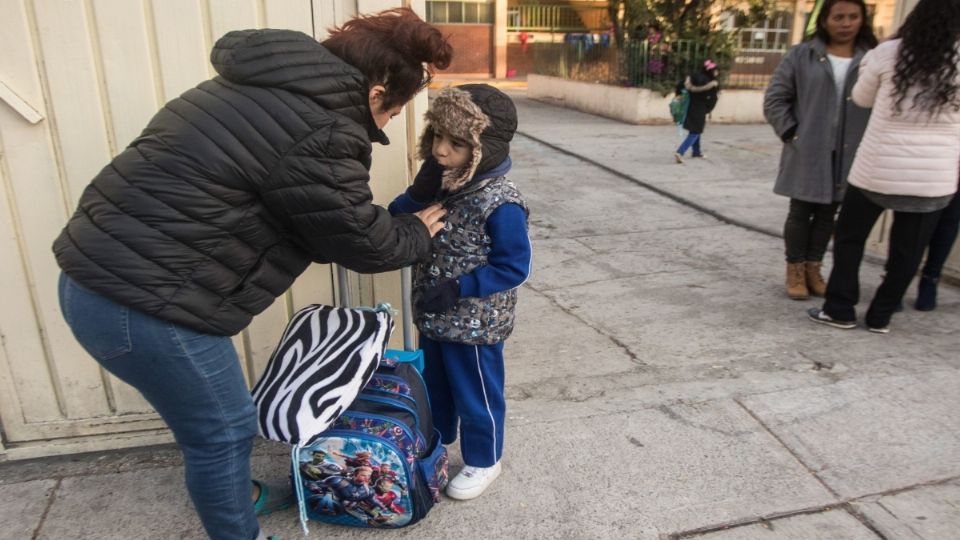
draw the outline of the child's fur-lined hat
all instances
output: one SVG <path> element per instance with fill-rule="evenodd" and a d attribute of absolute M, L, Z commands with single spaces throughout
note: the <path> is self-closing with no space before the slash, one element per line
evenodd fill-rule
<path fill-rule="evenodd" d="M 492 169 L 504 161 L 509 155 L 509 145 L 517 126 L 517 116 L 515 107 L 511 99 L 501 91 L 487 84 L 470 84 L 444 88 L 437 94 L 425 116 L 426 124 L 419 145 L 419 155 L 421 159 L 431 158 L 434 133 L 438 129 L 472 146 L 472 157 L 464 167 L 456 169 L 448 169 L 443 172 L 442 189 L 449 193 L 458 191 L 471 180 L 476 173 Z"/>

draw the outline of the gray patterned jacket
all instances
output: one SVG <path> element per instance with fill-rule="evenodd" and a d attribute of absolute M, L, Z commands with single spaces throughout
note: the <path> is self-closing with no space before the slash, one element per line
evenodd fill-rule
<path fill-rule="evenodd" d="M 446 279 L 454 279 L 486 264 L 492 241 L 485 228 L 488 217 L 500 206 L 507 203 L 517 204 L 526 210 L 526 206 L 516 186 L 501 176 L 480 182 L 446 199 L 445 204 L 448 211 L 444 230 L 434 236 L 432 257 L 429 262 L 418 264 L 414 271 L 413 302 L 417 304 L 425 291 Z M 512 332 L 515 316 L 516 288 L 480 298 L 460 298 L 454 307 L 442 313 L 417 313 L 416 324 L 421 333 L 430 339 L 474 345 L 489 345 L 504 341 Z"/>

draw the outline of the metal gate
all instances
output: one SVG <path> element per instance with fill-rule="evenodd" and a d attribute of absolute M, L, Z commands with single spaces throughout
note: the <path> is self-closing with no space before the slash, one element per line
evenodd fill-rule
<path fill-rule="evenodd" d="M 1 0 L 0 5 L 0 159 L 0 351 L 0 419 L 3 427 L 0 460 L 164 442 L 171 440 L 160 419 L 138 393 L 105 372 L 77 345 L 59 312 L 56 284 L 59 271 L 50 248 L 89 180 L 138 133 L 165 102 L 214 74 L 207 57 L 214 41 L 228 30 L 258 27 L 291 28 L 319 37 L 354 15 L 412 3 L 392 0 Z M 249 378 L 259 374 L 289 316 L 297 307 L 314 302 L 332 302 L 335 286 L 330 267 L 313 266 L 290 290 L 235 340 Z M 424 110 L 426 95 L 407 108 L 406 121 L 394 121 L 387 130 L 394 144 L 376 150 L 372 174 L 375 199 L 383 204 L 406 186 L 411 160 L 407 152 L 416 129 L 416 110 Z M 355 299 L 400 302 L 399 282 L 395 273 L 354 280 Z M 423 0 L 411 6 L 423 14 Z"/>

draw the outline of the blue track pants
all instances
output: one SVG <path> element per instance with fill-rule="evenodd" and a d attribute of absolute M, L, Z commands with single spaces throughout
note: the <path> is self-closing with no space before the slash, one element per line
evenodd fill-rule
<path fill-rule="evenodd" d="M 420 335 L 420 346 L 424 353 L 425 367 L 423 374 L 429 394 L 431 409 L 435 426 L 440 432 L 444 444 L 452 444 L 457 438 L 458 421 L 464 464 L 477 467 L 490 467 L 499 461 L 502 455 L 505 414 L 503 343 L 479 346 L 435 341 Z"/>

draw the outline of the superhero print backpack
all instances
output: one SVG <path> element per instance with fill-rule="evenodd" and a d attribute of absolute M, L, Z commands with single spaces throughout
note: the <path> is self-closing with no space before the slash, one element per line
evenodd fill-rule
<path fill-rule="evenodd" d="M 388 350 L 380 365 L 356 399 L 316 440 L 295 450 L 292 476 L 303 521 L 307 518 L 330 524 L 376 528 L 399 528 L 419 522 L 439 500 L 447 481 L 447 452 L 433 427 L 428 398 L 422 377 L 410 363 L 397 361 Z"/>

